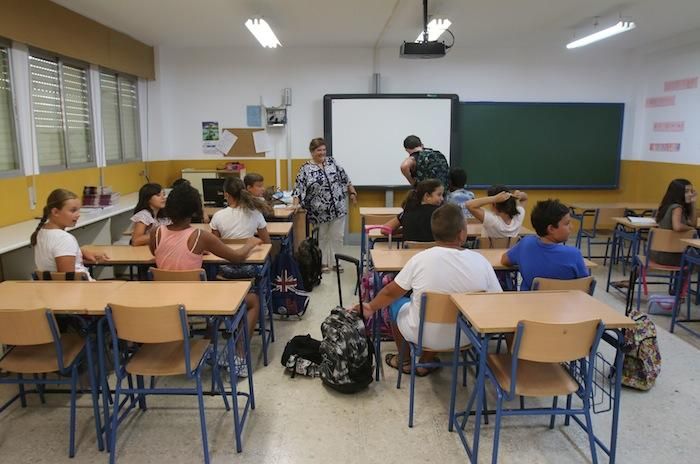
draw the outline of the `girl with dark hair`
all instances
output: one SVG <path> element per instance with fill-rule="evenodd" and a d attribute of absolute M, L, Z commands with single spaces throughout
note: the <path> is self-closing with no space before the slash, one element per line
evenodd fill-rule
<path fill-rule="evenodd" d="M 319 229 L 319 244 L 322 254 L 322 272 L 329 272 L 334 261 L 334 254 L 340 252 L 343 244 L 343 236 L 345 229 L 345 221 L 348 211 L 346 200 L 346 196 L 355 204 L 357 200 L 357 193 L 344 169 L 336 163 L 332 156 L 327 155 L 326 143 L 323 138 L 315 138 L 310 141 L 309 149 L 312 159 L 302 165 L 297 174 L 293 195 L 294 206 L 302 206 L 307 212 L 307 216 L 310 222 Z"/>
<path fill-rule="evenodd" d="M 403 203 L 403 212 L 384 225 L 392 229 L 392 233 L 397 233 L 401 228 L 404 241 L 409 241 L 430 242 L 435 240 L 431 228 L 431 218 L 433 213 L 443 202 L 444 187 L 440 181 L 436 179 L 428 179 L 418 183 L 415 190 L 410 191 Z"/>
<path fill-rule="evenodd" d="M 149 244 L 149 232 L 155 224 L 170 224 L 170 220 L 165 215 L 165 209 L 166 198 L 165 193 L 160 184 L 154 183 L 149 183 L 142 186 L 139 191 L 139 198 L 131 220 L 133 224 L 132 236 L 130 244 L 134 246 L 139 246 Z"/>
<path fill-rule="evenodd" d="M 482 236 L 494 238 L 509 238 L 518 236 L 525 216 L 525 210 L 524 206 L 527 200 L 527 195 L 523 192 L 517 190 L 512 192 L 506 187 L 502 185 L 495 185 L 487 190 L 488 197 L 475 199 L 465 202 L 464 205 L 474 217 L 483 224 Z M 481 207 L 491 205 L 490 211 Z"/>
<path fill-rule="evenodd" d="M 191 226 L 191 220 L 194 215 L 201 215 L 202 205 L 200 196 L 198 191 L 190 185 L 180 185 L 172 190 L 167 199 L 166 206 L 168 214 L 172 221 L 171 225 L 159 225 L 150 236 L 149 247 L 155 258 L 157 267 L 166 270 L 186 270 L 201 269 L 203 262 L 203 255 L 206 251 L 233 263 L 242 262 L 261 241 L 257 238 L 249 238 L 241 248 L 234 249 L 225 244 L 217 237 L 211 233 Z M 249 333 L 252 333 L 258 319 L 259 309 L 259 300 L 256 294 L 248 294 L 245 299 L 248 308 L 247 317 Z M 242 347 L 238 347 L 236 365 L 239 369 L 239 376 L 247 376 L 243 354 Z"/>
<path fill-rule="evenodd" d="M 696 208 L 697 194 L 692 184 L 686 179 L 679 178 L 671 181 L 657 211 L 656 220 L 660 228 L 681 232 L 695 229 L 697 221 L 697 212 Z M 650 251 L 650 258 L 657 263 L 663 265 L 676 266 L 680 264 L 681 253 L 656 252 Z"/>
<path fill-rule="evenodd" d="M 107 255 L 100 253 L 93 253 L 81 249 L 75 237 L 66 231 L 66 227 L 74 227 L 80 216 L 81 202 L 74 193 L 64 189 L 57 189 L 51 192 L 43 209 L 42 217 L 37 227 L 31 236 L 30 243 L 34 249 L 36 269 L 41 271 L 64 272 L 84 272 L 92 280 L 82 260 L 98 263 L 107 259 Z"/>

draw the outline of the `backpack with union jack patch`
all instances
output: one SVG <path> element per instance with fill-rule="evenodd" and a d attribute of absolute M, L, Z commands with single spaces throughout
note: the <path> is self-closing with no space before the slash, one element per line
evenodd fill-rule
<path fill-rule="evenodd" d="M 303 282 L 299 268 L 294 258 L 288 253 L 282 252 L 277 256 L 271 273 L 272 277 L 272 292 L 271 297 L 273 313 L 283 316 L 296 316 L 301 318 L 307 309 L 309 301 L 308 293 L 305 291 Z"/>

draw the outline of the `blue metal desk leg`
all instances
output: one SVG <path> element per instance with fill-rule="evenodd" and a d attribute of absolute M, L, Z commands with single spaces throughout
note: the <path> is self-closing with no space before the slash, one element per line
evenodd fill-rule
<path fill-rule="evenodd" d="M 103 415 L 104 419 L 103 424 L 105 442 L 108 449 L 110 448 L 109 438 L 110 436 L 110 418 L 109 405 L 111 397 L 107 377 L 105 357 L 105 352 L 106 346 L 104 334 L 106 322 L 107 321 L 106 317 L 102 317 L 97 324 L 97 344 L 99 380 L 101 385 L 103 408 Z"/>
<path fill-rule="evenodd" d="M 485 398 L 484 397 L 485 391 L 484 387 L 486 374 L 486 360 L 490 334 L 485 334 L 482 339 L 479 355 L 479 367 L 477 381 L 475 387 L 477 393 L 475 415 L 475 426 L 473 438 L 472 455 L 472 463 L 477 464 L 478 462 L 479 441 L 480 437 L 481 417 L 484 407 Z"/>
<path fill-rule="evenodd" d="M 616 264 L 617 253 L 618 243 L 619 238 L 618 235 L 618 228 L 617 226 L 613 232 L 613 235 L 611 249 L 611 258 L 608 269 L 608 274 L 606 288 L 606 292 L 609 292 L 610 285 L 611 281 L 611 277 L 613 265 Z"/>
<path fill-rule="evenodd" d="M 623 357 L 622 346 L 624 338 L 623 332 L 620 330 L 614 330 L 617 342 L 615 360 L 615 400 L 613 404 L 611 431 L 609 462 L 611 464 L 615 464 L 616 454 L 617 432 L 618 432 L 621 388 L 621 384 Z"/>
<path fill-rule="evenodd" d="M 454 419 L 456 399 L 457 380 L 458 370 L 459 350 L 460 346 L 461 330 L 459 323 L 456 323 L 456 329 L 454 350 L 451 381 L 451 391 L 449 411 L 448 431 L 452 432 L 454 424 Z"/>
<path fill-rule="evenodd" d="M 382 361 L 381 356 L 381 337 L 379 331 L 379 310 L 373 314 L 373 332 L 375 355 L 375 381 L 380 381 L 380 366 Z M 382 280 L 379 276 L 379 272 L 374 272 L 373 275 L 375 294 L 379 292 Z"/>

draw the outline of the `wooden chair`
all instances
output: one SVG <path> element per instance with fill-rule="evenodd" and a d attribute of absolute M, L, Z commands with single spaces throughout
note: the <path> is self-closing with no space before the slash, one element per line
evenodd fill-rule
<path fill-rule="evenodd" d="M 111 464 L 116 461 L 117 437 L 118 426 L 127 413 L 138 404 L 141 410 L 146 411 L 146 396 L 154 394 L 169 394 L 173 395 L 196 394 L 198 398 L 202 443 L 205 463 L 209 464 L 209 456 L 201 373 L 205 360 L 210 359 L 214 367 L 212 371 L 216 387 L 223 398 L 226 410 L 230 409 L 216 360 L 213 359 L 213 351 L 210 339 L 190 339 L 186 309 L 181 305 L 174 305 L 155 307 L 131 307 L 109 304 L 105 310 L 112 341 L 112 353 L 116 380 L 109 442 Z M 156 388 L 153 381 L 148 389 L 144 384 L 144 376 L 179 376 L 180 374 L 195 380 L 196 388 Z M 131 400 L 123 402 L 126 409 L 120 416 L 122 396 Z M 132 376 L 136 376 L 136 389 L 133 385 Z M 125 350 L 126 343 L 119 342 L 129 342 L 130 348 Z M 122 385 L 125 379 L 129 380 L 127 386 Z"/>
<path fill-rule="evenodd" d="M 520 240 L 520 236 L 512 237 L 504 237 L 498 238 L 486 237 L 478 237 L 478 249 L 510 249 Z"/>
<path fill-rule="evenodd" d="M 600 320 L 591 320 L 575 323 L 554 324 L 530 321 L 522 321 L 518 323 L 512 354 L 489 354 L 487 360 L 489 371 L 488 376 L 496 388 L 497 403 L 492 462 L 497 462 L 501 420 L 504 415 L 550 415 L 549 427 L 553 429 L 556 415 L 565 415 L 567 425 L 570 416 L 580 423 L 577 415 L 584 415 L 593 462 L 597 462 L 595 437 L 593 433 L 590 408 L 595 362 L 595 358 L 604 327 Z M 553 397 L 552 408 L 510 409 L 503 409 L 503 402 L 513 400 L 516 395 L 535 397 Z M 573 392 L 577 394 L 583 403 L 583 408 L 572 408 L 571 402 Z M 559 395 L 565 395 L 567 399 L 565 408 L 557 408 L 557 400 Z M 574 378 L 563 363 L 572 363 L 572 370 L 577 365 L 578 378 Z"/>
<path fill-rule="evenodd" d="M 531 288 L 534 291 L 540 290 L 545 291 L 576 290 L 580 290 L 592 296 L 596 286 L 596 280 L 591 276 L 582 278 L 565 280 L 566 279 L 551 279 L 539 277 L 536 277 L 533 281 Z"/>
<path fill-rule="evenodd" d="M 413 428 L 414 396 L 416 372 L 418 368 L 434 369 L 443 366 L 453 366 L 453 361 L 442 361 L 420 362 L 420 357 L 427 351 L 437 353 L 453 353 L 453 356 L 457 356 L 453 348 L 445 349 L 435 349 L 424 345 L 423 340 L 425 323 L 449 325 L 453 327 L 456 323 L 459 311 L 449 295 L 429 292 L 421 294 L 420 318 L 417 344 L 406 341 L 409 345 L 411 362 L 409 400 L 409 419 L 408 426 Z M 458 364 L 463 367 L 463 385 L 466 386 L 467 378 L 467 365 L 475 364 L 473 355 L 471 361 L 467 360 L 467 356 L 471 349 L 471 344 L 467 343 L 458 349 L 463 358 Z M 398 368 L 397 389 L 400 388 L 403 371 L 403 348 L 399 351 Z"/>
<path fill-rule="evenodd" d="M 32 272 L 32 280 L 43 281 L 49 280 L 66 281 L 88 281 L 89 279 L 88 274 L 84 272 L 62 272 L 48 271 L 36 270 Z"/>
<path fill-rule="evenodd" d="M 429 242 L 410 241 L 407 241 L 403 242 L 403 247 L 407 249 L 428 249 L 436 246 L 436 242 L 433 241 Z"/>
<path fill-rule="evenodd" d="M 148 276 L 150 281 L 207 281 L 204 269 L 182 270 L 173 271 L 171 270 L 167 270 L 150 267 L 148 270 Z"/>
<path fill-rule="evenodd" d="M 24 384 L 35 384 L 42 403 L 45 403 L 44 390 L 47 384 L 70 385 L 69 454 L 71 458 L 75 455 L 76 401 L 78 385 L 78 366 L 86 360 L 92 397 L 98 449 L 103 451 L 102 433 L 95 386 L 95 376 L 90 356 L 91 348 L 85 338 L 77 334 L 60 334 L 54 315 L 50 310 L 41 308 L 31 310 L 0 310 L 0 345 L 5 345 L 9 347 L 0 359 L 0 371 L 16 374 L 16 378 L 12 377 L 0 377 L 0 384 L 14 384 L 19 386 L 19 393 L 0 406 L 0 413 L 19 398 L 22 408 L 27 406 Z M 47 373 L 59 373 L 55 378 L 47 379 Z M 32 374 L 32 380 L 23 376 Z"/>
<path fill-rule="evenodd" d="M 635 265 L 637 269 L 637 311 L 641 306 L 641 300 L 642 290 L 647 296 L 649 284 L 664 283 L 662 282 L 648 282 L 648 277 L 656 277 L 669 279 L 669 286 L 673 281 L 674 277 L 679 276 L 681 269 L 680 265 L 664 265 L 653 261 L 650 257 L 650 252 L 657 252 L 676 253 L 680 256 L 688 246 L 680 240 L 683 239 L 695 238 L 697 234 L 695 230 L 691 230 L 683 232 L 676 232 L 667 229 L 653 228 L 649 231 L 648 243 L 643 254 L 638 254 L 635 258 Z M 654 271 L 667 273 L 669 274 L 649 274 Z"/>
<path fill-rule="evenodd" d="M 576 245 L 580 250 L 582 239 L 585 238 L 587 243 L 587 259 L 604 257 L 604 266 L 607 260 L 608 252 L 616 224 L 612 219 L 614 217 L 624 217 L 626 212 L 625 208 L 598 208 L 593 215 L 593 223 L 590 229 L 585 229 L 585 218 L 592 216 L 584 212 L 578 215 L 572 212 L 571 217 L 579 221 L 580 223 L 576 239 Z M 605 244 L 605 252 L 603 256 L 591 256 L 591 244 Z M 606 236 L 598 241 L 594 240 L 601 237 L 601 235 Z"/>

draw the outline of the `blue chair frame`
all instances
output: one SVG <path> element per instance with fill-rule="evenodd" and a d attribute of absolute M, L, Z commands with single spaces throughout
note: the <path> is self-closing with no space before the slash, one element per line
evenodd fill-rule
<path fill-rule="evenodd" d="M 398 374 L 396 388 L 400 390 L 403 371 L 403 354 L 405 345 L 408 344 L 410 350 L 409 354 L 411 363 L 410 378 L 409 401 L 409 415 L 408 426 L 413 428 L 415 381 L 417 368 L 423 368 L 450 367 L 455 365 L 462 366 L 463 370 L 462 379 L 462 386 L 467 387 L 467 367 L 471 365 L 476 367 L 476 356 L 473 352 L 471 344 L 461 347 L 461 350 L 456 350 L 452 348 L 443 352 L 453 352 L 453 360 L 447 361 L 420 362 L 420 357 L 424 354 L 423 340 L 425 320 L 427 307 L 428 295 L 424 292 L 421 296 L 419 329 L 417 343 L 405 341 L 399 353 L 398 364 Z M 455 325 L 457 318 L 457 313 L 455 313 Z M 458 360 L 461 353 L 462 361 Z"/>
<path fill-rule="evenodd" d="M 492 464 L 497 463 L 500 434 L 502 416 L 545 415 L 550 415 L 549 429 L 553 429 L 556 415 L 565 415 L 565 425 L 569 425 L 569 419 L 572 418 L 587 432 L 593 463 L 597 464 L 596 439 L 592 429 L 591 408 L 592 387 L 595 363 L 595 358 L 605 327 L 601 321 L 598 325 L 592 345 L 587 358 L 569 361 L 569 371 L 573 378 L 576 379 L 572 372 L 576 368 L 572 365 L 577 362 L 580 367 L 579 371 L 583 376 L 583 384 L 577 380 L 579 388 L 576 393 L 582 401 L 583 408 L 572 408 L 572 395 L 567 395 L 566 408 L 557 408 L 558 396 L 554 396 L 552 408 L 537 408 L 503 409 L 503 401 L 510 401 L 515 399 L 516 395 L 515 391 L 518 367 L 518 355 L 524 331 L 523 323 L 519 322 L 517 329 L 512 354 L 510 377 L 511 381 L 509 390 L 504 390 L 487 364 L 486 376 L 490 379 L 496 390 L 497 401 L 492 458 Z M 576 415 L 585 415 L 585 426 Z"/>
<path fill-rule="evenodd" d="M 197 394 L 198 401 L 204 460 L 206 464 L 210 463 L 202 386 L 201 373 L 205 360 L 213 356 L 213 346 L 209 346 L 195 366 L 190 364 L 190 343 L 189 328 L 185 306 L 179 305 L 178 311 L 182 330 L 183 352 L 185 367 L 185 374 L 188 379 L 194 379 L 196 383 L 196 389 L 176 388 L 156 388 L 152 379 L 150 388 L 145 388 L 143 376 L 136 375 L 137 387 L 133 388 L 133 377 L 126 370 L 127 364 L 138 350 L 130 350 L 120 343 L 115 325 L 111 307 L 107 306 L 105 313 L 112 341 L 112 352 L 116 381 L 113 405 L 113 411 L 110 418 L 109 437 L 110 464 L 114 464 L 116 460 L 116 446 L 118 425 L 123 421 L 131 410 L 138 404 L 141 410 L 147 410 L 146 395 L 158 394 L 163 395 Z M 230 407 L 220 374 L 217 363 L 213 362 L 213 375 L 227 411 Z M 128 387 L 124 388 L 121 383 L 127 378 Z M 125 399 L 120 402 L 120 395 L 126 395 Z M 125 406 L 126 410 L 120 415 L 120 409 Z"/>
<path fill-rule="evenodd" d="M 700 338 L 700 332 L 689 327 L 686 323 L 693 322 L 700 322 L 700 319 L 693 319 L 691 316 L 691 302 L 690 293 L 686 298 L 686 316 L 682 319 L 679 318 L 681 310 L 681 295 L 682 283 L 687 280 L 689 283 L 693 274 L 696 269 L 700 269 L 700 250 L 694 247 L 689 247 L 684 253 L 681 262 L 681 273 L 680 278 L 676 279 L 675 292 L 675 298 L 670 327 L 670 332 L 674 333 L 675 327 L 677 326 Z"/>
<path fill-rule="evenodd" d="M 52 336 L 57 360 L 58 372 L 60 376 L 70 376 L 70 379 L 58 378 L 47 379 L 46 374 L 42 374 L 40 379 L 39 374 L 34 374 L 32 379 L 24 378 L 22 374 L 17 374 L 17 378 L 0 378 L 0 384 L 17 384 L 19 390 L 17 394 L 0 406 L 0 413 L 19 398 L 22 409 L 27 406 L 26 393 L 32 393 L 25 390 L 24 384 L 35 384 L 42 404 L 45 404 L 45 386 L 49 384 L 54 385 L 70 385 L 69 454 L 70 459 L 75 456 L 76 401 L 78 376 L 78 367 L 85 358 L 87 366 L 91 390 L 98 450 L 103 452 L 104 448 L 101 431 L 101 426 L 95 379 L 96 379 L 91 355 L 92 349 L 89 336 L 85 336 L 85 345 L 78 354 L 70 365 L 64 365 L 63 358 L 63 348 L 61 342 L 61 336 L 53 313 L 48 308 L 45 313 Z M 0 358 L 3 359 L 11 353 L 14 347 L 10 347 Z"/>

